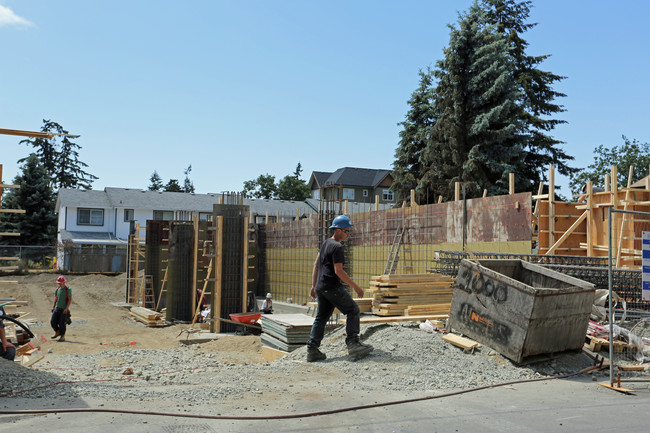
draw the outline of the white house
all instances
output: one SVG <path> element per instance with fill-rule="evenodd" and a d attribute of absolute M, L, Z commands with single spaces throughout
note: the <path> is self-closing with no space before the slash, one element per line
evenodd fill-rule
<path fill-rule="evenodd" d="M 87 254 L 108 254 L 117 248 L 126 247 L 132 223 L 136 223 L 145 229 L 147 220 L 172 220 L 191 221 L 196 214 L 200 220 L 208 220 L 212 219 L 213 205 L 220 202 L 223 194 L 196 194 L 172 192 L 161 192 L 135 189 L 107 187 L 103 190 L 60 189 L 55 209 L 58 214 L 58 242 L 84 249 Z M 250 206 L 253 222 L 263 223 L 268 219 L 271 222 L 290 220 L 317 212 L 317 206 L 310 202 L 303 202 L 257 199 L 243 199 L 241 204 Z M 58 261 L 60 269 L 69 269 L 64 252 L 60 251 Z M 117 260 L 103 266 L 105 268 L 123 268 L 123 264 Z"/>

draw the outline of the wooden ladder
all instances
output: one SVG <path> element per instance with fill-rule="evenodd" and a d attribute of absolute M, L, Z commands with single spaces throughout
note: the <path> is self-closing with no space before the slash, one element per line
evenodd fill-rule
<path fill-rule="evenodd" d="M 159 309 L 161 301 L 163 295 L 166 291 L 165 286 L 167 278 L 168 272 L 168 268 L 166 268 L 165 271 L 163 279 L 161 285 L 161 289 L 159 295 L 158 300 L 155 307 L 155 311 L 159 311 Z"/>
<path fill-rule="evenodd" d="M 394 237 L 384 271 L 384 275 L 389 275 L 394 273 L 399 259 L 399 252 L 405 227 L 401 224 L 397 229 L 395 233 Z"/>
<path fill-rule="evenodd" d="M 142 307 L 151 309 L 155 308 L 155 297 L 154 293 L 152 275 L 145 275 L 143 278 L 144 282 L 143 287 L 143 300 Z"/>

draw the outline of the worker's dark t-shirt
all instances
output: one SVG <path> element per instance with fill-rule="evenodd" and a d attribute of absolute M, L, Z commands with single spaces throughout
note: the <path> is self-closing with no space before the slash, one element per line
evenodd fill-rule
<path fill-rule="evenodd" d="M 315 287 L 316 291 L 333 289 L 340 286 L 341 282 L 339 278 L 336 274 L 334 268 L 334 263 L 345 263 L 343 248 L 341 243 L 329 237 L 322 245 L 319 253 L 318 272 L 318 279 Z"/>

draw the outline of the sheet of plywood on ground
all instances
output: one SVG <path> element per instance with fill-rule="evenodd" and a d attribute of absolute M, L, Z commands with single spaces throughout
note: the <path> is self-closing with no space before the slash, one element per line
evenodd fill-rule
<path fill-rule="evenodd" d="M 560 202 L 555 202 L 555 239 L 559 239 L 575 222 L 584 213 L 585 209 L 576 209 L 576 203 Z M 554 254 L 563 255 L 586 255 L 586 250 L 581 248 L 581 244 L 587 243 L 586 222 L 583 222 L 559 245 Z M 538 228 L 539 232 L 538 242 L 540 255 L 546 254 L 549 249 L 552 245 L 549 244 L 549 201 L 541 201 L 539 204 L 539 224 Z"/>

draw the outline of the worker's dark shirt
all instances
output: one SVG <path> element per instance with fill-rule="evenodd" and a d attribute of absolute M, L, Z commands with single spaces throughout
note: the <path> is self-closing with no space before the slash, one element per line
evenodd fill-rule
<path fill-rule="evenodd" d="M 336 263 L 345 264 L 344 254 L 342 244 L 331 238 L 328 238 L 322 245 L 319 253 L 318 270 L 318 277 L 316 287 L 315 286 L 316 291 L 333 289 L 341 285 L 341 281 L 335 272 L 334 265 Z"/>
<path fill-rule="evenodd" d="M 6 315 L 4 310 L 3 307 L 0 307 L 0 316 L 2 316 Z M 5 326 L 2 319 L 0 317 L 0 328 L 5 328 Z"/>

